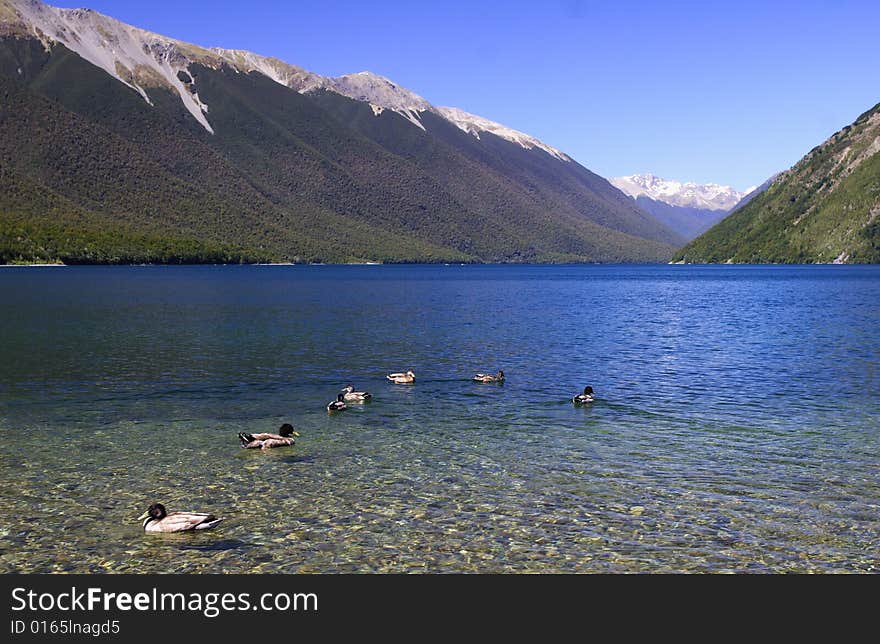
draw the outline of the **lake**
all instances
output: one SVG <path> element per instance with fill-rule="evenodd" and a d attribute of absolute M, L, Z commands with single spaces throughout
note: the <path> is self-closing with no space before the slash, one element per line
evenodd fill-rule
<path fill-rule="evenodd" d="M 880 266 L 210 266 L 204 267 L 0 268 L 0 572 L 565 572 L 880 571 Z M 217 529 L 196 534 L 146 535 L 136 518 L 155 500 L 174 510 L 202 510 L 226 517 Z M 301 434 L 295 447 L 263 451 L 239 449 L 237 432 L 273 431 L 290 421 Z M 324 407 L 346 383 L 373 393 L 373 401 L 330 417 Z M 578 409 L 569 400 L 589 384 L 596 390 L 597 402 Z M 417 374 L 414 386 L 392 385 L 383 375 L 411 369 Z M 502 370 L 504 385 L 472 383 L 474 372 Z"/>

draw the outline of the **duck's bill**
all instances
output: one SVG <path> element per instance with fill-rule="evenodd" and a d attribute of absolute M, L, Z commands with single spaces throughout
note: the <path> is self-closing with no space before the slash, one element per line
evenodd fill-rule
<path fill-rule="evenodd" d="M 147 511 L 145 511 L 141 516 L 137 517 L 137 520 L 140 521 L 148 518 L 149 516 L 149 512 Z"/>

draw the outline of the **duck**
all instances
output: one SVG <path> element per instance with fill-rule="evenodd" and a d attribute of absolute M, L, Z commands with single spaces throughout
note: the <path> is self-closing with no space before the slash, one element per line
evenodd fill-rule
<path fill-rule="evenodd" d="M 583 405 L 588 403 L 592 403 L 595 399 L 592 386 L 586 386 L 582 394 L 578 394 L 572 398 L 572 402 L 576 405 Z"/>
<path fill-rule="evenodd" d="M 415 373 L 411 370 L 406 371 L 408 372 L 402 373 L 393 373 L 386 376 L 388 380 L 395 384 L 410 384 L 414 383 L 415 379 Z"/>
<path fill-rule="evenodd" d="M 329 413 L 345 410 L 348 407 L 344 401 L 344 395 L 341 391 L 337 396 L 337 400 L 333 401 L 329 403 L 326 408 Z"/>
<path fill-rule="evenodd" d="M 153 503 L 144 514 L 137 518 L 144 521 L 143 528 L 146 533 L 169 533 L 211 529 L 224 520 L 211 514 L 188 512 L 176 512 L 168 513 L 162 503 Z"/>
<path fill-rule="evenodd" d="M 277 447 L 291 446 L 295 444 L 295 438 L 300 436 L 289 423 L 284 423 L 279 429 L 279 434 L 267 433 L 260 433 L 252 434 L 241 432 L 238 435 L 242 448 L 253 449 L 265 449 Z"/>
<path fill-rule="evenodd" d="M 370 393 L 362 391 L 355 391 L 353 385 L 348 385 L 340 391 L 343 393 L 345 402 L 354 402 L 359 403 L 368 402 L 372 399 L 372 395 Z"/>
<path fill-rule="evenodd" d="M 505 377 L 503 370 L 499 370 L 497 375 L 478 373 L 471 379 L 476 382 L 487 383 L 499 383 L 503 382 Z"/>

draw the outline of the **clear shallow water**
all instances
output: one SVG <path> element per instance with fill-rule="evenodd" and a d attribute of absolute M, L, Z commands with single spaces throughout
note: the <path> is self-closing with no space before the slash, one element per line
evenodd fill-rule
<path fill-rule="evenodd" d="M 876 571 L 880 566 L 880 267 L 496 266 L 3 268 L 0 282 L 0 572 L 335 572 Z M 135 518 L 155 499 L 174 509 L 203 510 L 226 516 L 220 528 L 201 534 L 145 536 Z M 295 447 L 262 452 L 238 449 L 237 432 L 272 431 L 288 420 L 303 434 Z M 329 417 L 323 407 L 348 382 L 373 393 L 375 402 Z M 470 383 L 472 373 L 502 368 L 508 377 L 504 386 Z M 412 387 L 390 385 L 383 374 L 412 368 L 418 376 Z M 567 401 L 589 383 L 600 399 L 582 410 Z"/>

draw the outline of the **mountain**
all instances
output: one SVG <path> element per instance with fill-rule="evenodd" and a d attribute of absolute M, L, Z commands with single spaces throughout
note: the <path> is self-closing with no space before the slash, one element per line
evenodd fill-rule
<path fill-rule="evenodd" d="M 709 184 L 684 183 L 660 178 L 650 174 L 638 174 L 634 175 L 612 178 L 610 182 L 635 200 L 637 205 L 686 239 L 691 240 L 724 218 L 746 196 L 747 192 L 740 192 L 728 186 Z"/>
<path fill-rule="evenodd" d="M 740 192 L 730 187 L 716 184 L 700 184 L 663 179 L 648 173 L 615 178 L 610 181 L 633 198 L 642 196 L 671 205 L 717 211 L 730 211 L 748 192 Z"/>
<path fill-rule="evenodd" d="M 33 0 L 0 0 L 0 262 L 58 260 L 90 263 L 232 261 L 403 261 L 508 262 L 665 261 L 684 239 L 642 211 L 616 188 L 560 151 L 528 135 L 455 108 L 438 107 L 388 79 L 368 72 L 329 78 L 274 58 L 238 50 L 202 47 L 148 32 L 87 9 L 58 9 Z"/>
<path fill-rule="evenodd" d="M 756 187 L 749 190 L 730 212 L 734 212 L 743 207 L 759 195 L 768 189 L 779 175 L 779 173 L 775 173 L 763 183 Z"/>
<path fill-rule="evenodd" d="M 767 189 L 709 231 L 691 242 L 675 254 L 675 261 L 694 263 L 880 263 L 880 103 L 811 151 L 789 170 L 778 175 Z"/>

